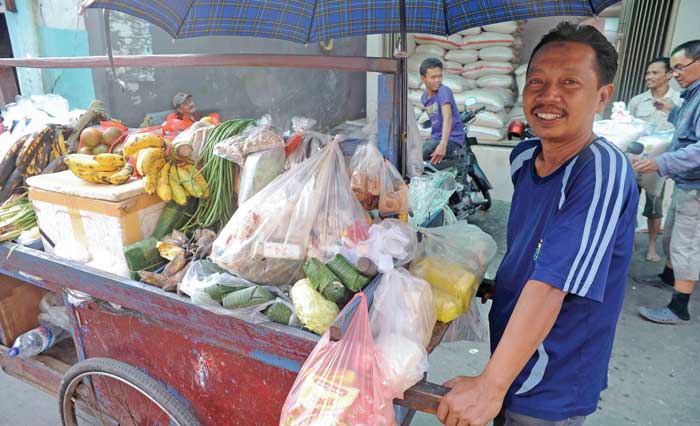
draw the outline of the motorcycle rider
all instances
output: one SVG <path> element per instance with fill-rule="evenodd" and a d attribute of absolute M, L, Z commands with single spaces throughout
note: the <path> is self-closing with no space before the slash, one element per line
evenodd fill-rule
<path fill-rule="evenodd" d="M 428 58 L 421 63 L 420 70 L 421 79 L 426 87 L 426 92 L 422 94 L 421 100 L 432 123 L 431 134 L 431 140 L 424 143 L 423 150 L 424 161 L 429 161 L 433 164 L 439 164 L 443 159 L 455 157 L 465 142 L 465 131 L 464 126 L 460 119 L 458 110 L 453 93 L 448 87 L 442 84 L 443 63 L 436 58 Z"/>

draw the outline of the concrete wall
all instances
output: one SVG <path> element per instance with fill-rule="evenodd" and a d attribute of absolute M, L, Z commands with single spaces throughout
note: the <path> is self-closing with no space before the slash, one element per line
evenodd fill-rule
<path fill-rule="evenodd" d="M 156 68 L 154 69 L 118 70 L 118 75 L 126 82 L 126 90 L 122 90 L 110 70 L 97 69 L 93 71 L 97 98 L 104 100 L 109 113 L 133 125 L 138 125 L 147 113 L 170 109 L 172 96 L 179 91 L 191 92 L 200 111 L 219 111 L 223 118 L 246 117 L 255 118 L 267 113 L 272 114 L 275 126 L 288 129 L 292 118 L 297 115 L 308 116 L 318 120 L 320 128 L 331 127 L 345 120 L 365 117 L 366 74 L 335 71 L 280 69 L 237 68 Z M 333 52 L 324 53 L 318 44 L 304 45 L 279 40 L 241 37 L 208 37 L 179 40 L 174 40 L 164 31 L 143 21 L 113 12 L 110 17 L 110 24 L 114 54 L 227 53 L 253 53 L 364 56 L 366 51 L 365 37 L 335 40 Z M 90 54 L 103 56 L 107 51 L 101 12 L 88 11 L 85 22 L 89 33 Z"/>
<path fill-rule="evenodd" d="M 6 12 L 6 16 L 14 57 L 84 56 L 88 54 L 88 38 L 82 18 L 78 16 L 78 8 L 81 0 L 54 1 L 50 0 L 16 0 L 17 12 Z M 72 108 L 86 108 L 95 95 L 90 69 L 37 69 L 19 68 L 18 75 L 20 90 L 23 95 L 34 95 L 48 93 L 56 93 L 66 98 Z"/>
<path fill-rule="evenodd" d="M 678 11 L 675 22 L 675 27 L 671 39 L 671 49 L 687 41 L 695 39 L 700 39 L 700 32 L 698 29 L 698 17 L 700 17 L 700 1 L 694 0 L 679 0 Z"/>

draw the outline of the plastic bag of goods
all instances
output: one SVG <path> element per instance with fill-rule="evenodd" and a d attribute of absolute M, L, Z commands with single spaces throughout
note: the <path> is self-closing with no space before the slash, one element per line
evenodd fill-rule
<path fill-rule="evenodd" d="M 425 60 L 429 58 L 433 58 L 436 56 L 431 54 L 425 53 L 416 52 L 408 58 L 408 63 L 407 68 L 408 72 L 419 73 L 421 64 Z"/>
<path fill-rule="evenodd" d="M 365 295 L 359 293 L 356 297 L 361 299 L 354 312 L 348 327 L 338 342 L 330 341 L 330 334 L 326 332 L 311 353 L 302 367 L 285 401 L 280 418 L 280 426 L 310 426 L 355 425 L 390 426 L 395 425 L 395 420 L 391 395 L 383 384 L 383 368 L 381 357 L 376 350 L 370 327 Z"/>
<path fill-rule="evenodd" d="M 389 271 L 383 275 L 375 293 L 370 313 L 370 323 L 376 348 L 382 357 L 385 368 L 385 383 L 393 398 L 402 398 L 405 391 L 422 379 L 428 368 L 428 355 L 426 349 L 431 340 L 436 318 L 431 287 L 425 280 L 414 277 L 403 268 Z"/>
<path fill-rule="evenodd" d="M 471 125 L 494 128 L 500 129 L 506 126 L 505 112 L 499 112 L 483 111 L 478 114 L 470 124 Z"/>
<path fill-rule="evenodd" d="M 415 258 L 418 249 L 417 234 L 413 226 L 396 219 L 387 219 L 370 227 L 368 239 L 342 251 L 343 256 L 355 265 L 360 264 L 362 259 L 370 260 L 365 264 L 374 265 L 376 270 L 375 274 L 387 272 L 395 268 L 409 264 Z"/>
<path fill-rule="evenodd" d="M 415 114 L 413 108 L 409 108 L 407 112 L 408 117 L 407 122 L 407 175 L 410 177 L 419 176 L 423 174 L 424 166 L 422 155 L 422 147 L 423 149 L 422 139 L 419 132 Z"/>
<path fill-rule="evenodd" d="M 469 126 L 469 136 L 474 137 L 478 140 L 483 141 L 490 141 L 494 142 L 503 140 L 506 136 L 506 128 L 497 128 L 474 125 Z"/>
<path fill-rule="evenodd" d="M 424 226 L 432 218 L 446 207 L 450 198 L 462 186 L 456 182 L 456 173 L 451 171 L 440 171 L 411 178 L 409 189 L 409 208 L 411 215 L 409 218 L 409 223 L 414 226 Z"/>
<path fill-rule="evenodd" d="M 481 89 L 469 91 L 463 92 L 464 102 L 469 101 L 471 108 L 478 108 L 484 106 L 488 111 L 497 112 L 505 111 L 505 105 L 503 97 L 492 91 Z"/>
<path fill-rule="evenodd" d="M 367 143 L 362 144 L 356 148 L 350 163 L 351 183 L 352 191 L 362 207 L 369 211 L 378 208 L 381 191 L 381 177 L 383 173 L 384 164 L 384 159 L 382 154 L 379 150 L 375 139 L 371 138 Z"/>
<path fill-rule="evenodd" d="M 673 134 L 673 130 L 668 131 L 659 132 L 646 136 L 640 137 L 638 142 L 644 145 L 645 151 L 644 153 L 647 158 L 654 158 L 662 154 L 667 151 L 671 144 Z M 666 178 L 660 176 L 657 172 L 647 173 L 638 175 L 637 179 L 639 184 L 647 193 L 657 197 L 661 195 Z"/>
<path fill-rule="evenodd" d="M 456 49 L 458 50 L 451 50 L 445 54 L 445 60 L 459 63 L 463 65 L 474 62 L 478 60 L 479 55 L 478 51 L 474 50 Z"/>
<path fill-rule="evenodd" d="M 506 34 L 510 34 L 518 31 L 519 29 L 517 21 L 510 21 L 508 22 L 504 22 L 498 23 L 482 26 L 483 30 L 489 32 Z"/>
<path fill-rule="evenodd" d="M 482 88 L 485 92 L 493 94 L 498 96 L 502 99 L 503 103 L 506 108 L 513 106 L 515 101 L 515 95 L 513 91 L 509 88 L 499 87 L 490 87 L 486 88 Z"/>
<path fill-rule="evenodd" d="M 271 149 L 254 153 L 250 155 L 246 158 L 244 167 L 241 175 L 240 188 L 238 199 L 239 204 L 243 203 L 249 199 L 258 192 L 283 172 L 285 164 L 285 156 L 283 147 L 276 147 Z"/>
<path fill-rule="evenodd" d="M 462 49 L 481 49 L 500 46 L 509 46 L 513 45 L 515 38 L 510 34 L 504 34 L 493 32 L 483 32 L 477 35 L 465 37 L 462 42 Z"/>
<path fill-rule="evenodd" d="M 488 303 L 484 304 L 476 299 L 472 299 L 471 308 L 465 313 L 459 316 L 451 322 L 441 342 L 445 343 L 461 341 L 467 341 L 484 343 L 489 342 L 489 329 L 488 314 L 490 307 Z"/>
<path fill-rule="evenodd" d="M 478 51 L 479 58 L 484 61 L 505 62 L 512 62 L 514 59 L 514 52 L 512 47 L 502 46 L 496 46 L 482 49 Z"/>
<path fill-rule="evenodd" d="M 646 129 L 645 123 L 638 120 L 630 122 L 625 122 L 622 120 L 598 120 L 593 122 L 593 130 L 596 135 L 603 137 L 618 146 L 621 150 L 625 151 L 630 143 L 636 141 L 645 133 Z"/>
<path fill-rule="evenodd" d="M 461 47 L 463 40 L 462 36 L 458 34 L 453 35 L 448 37 L 429 34 L 416 34 L 415 39 L 418 44 L 422 45 L 426 44 L 430 44 L 439 46 L 444 49 L 448 50 L 453 49 L 458 49 Z"/>
<path fill-rule="evenodd" d="M 326 262 L 344 246 L 367 238 L 367 233 L 369 226 L 367 214 L 352 193 L 349 177 L 340 145 L 340 138 L 336 137 L 331 143 L 306 161 L 281 175 L 250 199 L 241 205 L 214 242 L 211 259 L 221 267 L 252 282 L 275 285 L 290 284 L 302 278 L 302 267 L 307 257 L 314 257 Z"/>
<path fill-rule="evenodd" d="M 329 135 L 309 130 L 315 125 L 316 121 L 312 119 L 303 117 L 292 117 L 292 129 L 293 133 L 286 142 L 285 149 L 286 160 L 285 165 L 286 170 L 304 161 L 327 145 L 332 138 Z"/>
<path fill-rule="evenodd" d="M 487 76 L 480 77 L 477 81 L 477 85 L 482 88 L 504 88 L 509 89 L 513 86 L 514 82 L 512 75 L 485 75 Z"/>
<path fill-rule="evenodd" d="M 414 276 L 424 279 L 433 287 L 436 312 L 439 321 L 449 322 L 470 309 L 472 300 L 479 284 L 486 270 L 496 253 L 497 247 L 495 241 L 487 234 L 474 225 L 469 225 L 464 220 L 450 225 L 436 228 L 421 228 L 420 231 L 423 236 L 420 249 L 421 256 L 411 265 L 411 272 Z"/>
<path fill-rule="evenodd" d="M 217 144 L 214 148 L 214 153 L 218 156 L 234 162 L 242 167 L 245 165 L 245 160 L 248 155 L 258 152 L 278 147 L 284 149 L 285 144 L 281 134 L 273 129 L 270 115 L 266 115 L 257 121 L 256 125 L 248 127 L 240 134 L 222 141 Z"/>
<path fill-rule="evenodd" d="M 408 186 L 404 181 L 401 175 L 391 162 L 384 160 L 382 164 L 383 165 L 380 177 L 380 193 L 378 206 L 381 217 L 389 217 L 398 215 L 401 218 L 408 219 Z"/>
<path fill-rule="evenodd" d="M 513 65 L 509 62 L 480 61 L 469 63 L 464 65 L 462 74 L 464 78 L 473 79 L 477 79 L 481 77 L 493 75 L 507 75 L 513 73 Z"/>
<path fill-rule="evenodd" d="M 445 49 L 437 45 L 431 44 L 423 44 L 416 47 L 415 53 L 422 54 L 431 55 L 437 58 L 441 58 L 445 55 L 446 51 Z"/>
<path fill-rule="evenodd" d="M 455 76 L 454 75 L 458 76 L 462 74 L 463 70 L 463 65 L 457 62 L 445 61 L 443 64 L 444 70 L 446 74 Z"/>

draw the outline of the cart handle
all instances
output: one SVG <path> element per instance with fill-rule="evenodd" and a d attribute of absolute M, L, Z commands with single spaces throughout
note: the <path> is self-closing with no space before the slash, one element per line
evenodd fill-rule
<path fill-rule="evenodd" d="M 403 399 L 396 399 L 393 403 L 409 409 L 426 413 L 436 415 L 439 406 L 442 399 L 450 390 L 449 388 L 425 381 L 417 384 L 405 391 Z"/>

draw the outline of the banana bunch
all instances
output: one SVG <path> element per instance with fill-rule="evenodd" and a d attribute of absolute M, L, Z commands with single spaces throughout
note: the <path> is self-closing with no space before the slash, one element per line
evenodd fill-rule
<path fill-rule="evenodd" d="M 123 155 L 126 160 L 132 157 L 136 158 L 141 150 L 152 148 L 157 148 L 163 150 L 166 148 L 166 144 L 165 140 L 157 135 L 150 133 L 145 133 L 141 134 L 130 135 L 125 142 L 123 148 Z"/>
<path fill-rule="evenodd" d="M 128 181 L 133 174 L 133 167 L 125 162 L 122 156 L 115 154 L 99 154 L 94 156 L 83 154 L 73 154 L 65 157 L 64 161 L 73 174 L 79 178 L 92 183 L 120 185 Z"/>
<path fill-rule="evenodd" d="M 23 136 L 13 143 L 0 162 L 0 185 L 2 189 L 0 193 L 0 204 L 4 203 L 13 193 L 21 192 L 24 182 L 27 177 L 65 170 L 63 163 L 63 157 L 69 153 L 69 149 L 65 139 L 73 130 L 72 128 L 51 124 L 34 133 Z"/>
<path fill-rule="evenodd" d="M 149 185 L 150 180 L 145 182 L 145 187 L 147 192 L 151 189 L 155 193 L 165 202 L 174 201 L 179 205 L 183 205 L 187 204 L 188 197 L 199 198 L 208 198 L 209 194 L 209 189 L 207 183 L 200 171 L 195 168 L 192 164 L 186 163 L 181 163 L 175 160 L 171 160 L 165 162 L 159 169 L 155 182 L 155 188 Z"/>

